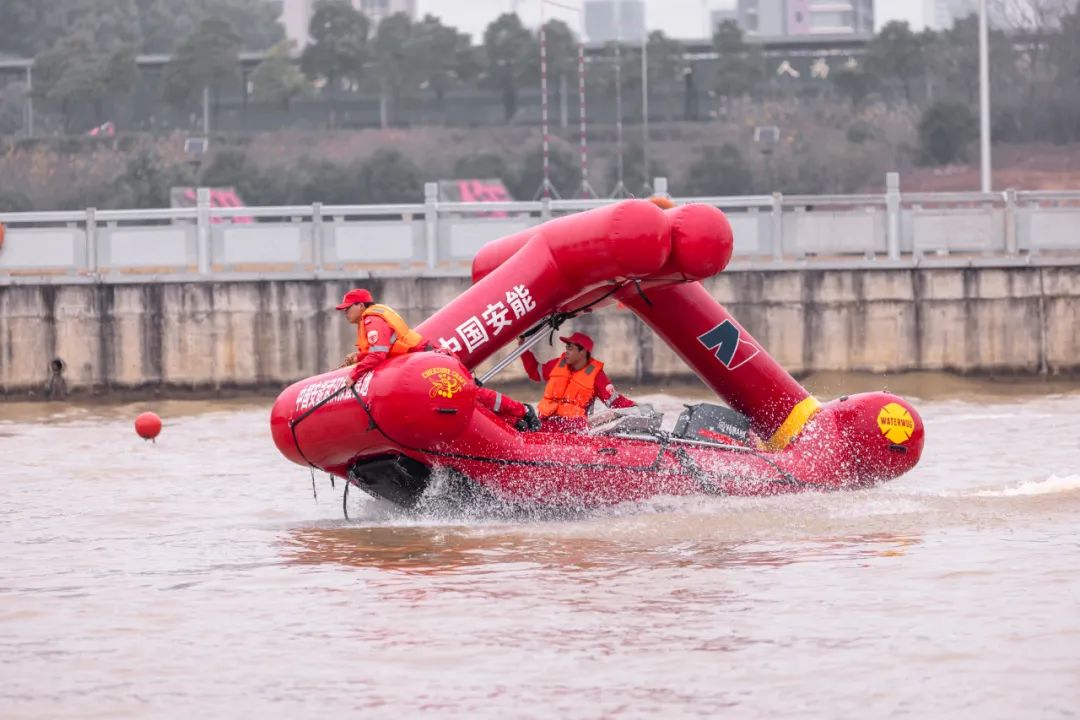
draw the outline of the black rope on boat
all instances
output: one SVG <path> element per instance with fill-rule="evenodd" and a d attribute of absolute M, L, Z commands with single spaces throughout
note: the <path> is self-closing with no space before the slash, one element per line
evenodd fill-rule
<path fill-rule="evenodd" d="M 693 479 L 697 481 L 702 490 L 708 494 L 722 496 L 726 495 L 723 489 L 713 483 L 709 475 L 703 471 L 693 458 L 686 451 L 685 447 L 675 446 L 674 453 L 676 459 L 684 470 L 688 472 Z"/>
<path fill-rule="evenodd" d="M 331 400 L 339 395 L 343 391 L 350 386 L 346 384 L 328 396 L 306 411 L 299 417 L 289 421 L 289 426 L 294 444 L 299 454 L 308 465 L 311 475 L 311 480 L 314 500 L 318 502 L 314 471 L 317 467 L 306 455 L 303 451 L 298 439 L 296 427 L 304 420 Z M 330 473 L 331 487 L 336 489 L 334 481 L 334 476 Z"/>
<path fill-rule="evenodd" d="M 300 455 L 312 470 L 316 467 L 307 457 L 304 453 L 299 443 L 296 431 L 296 424 L 290 421 L 290 429 L 294 443 Z"/>
<path fill-rule="evenodd" d="M 779 481 L 792 485 L 803 487 L 811 484 L 799 480 L 790 473 L 779 466 L 768 454 L 754 448 L 735 445 L 712 443 L 705 444 L 734 452 L 750 455 L 762 461 L 774 469 L 780 477 Z M 678 448 L 698 471 L 703 473 L 683 447 Z M 669 433 L 656 433 L 657 437 L 668 437 L 677 443 L 679 439 Z"/>
<path fill-rule="evenodd" d="M 749 453 L 772 467 L 780 476 L 783 482 L 787 484 L 800 486 L 801 487 L 809 484 L 797 479 L 790 473 L 782 468 L 766 454 L 751 448 Z"/>
<path fill-rule="evenodd" d="M 291 421 L 290 424 L 294 426 L 297 425 L 338 395 L 347 388 L 350 386 L 347 384 L 343 384 L 342 386 L 310 408 L 299 417 Z"/>
<path fill-rule="evenodd" d="M 566 312 L 552 312 L 544 322 L 525 332 L 521 337 L 527 338 L 538 332 L 542 332 L 545 327 L 550 327 L 548 340 L 549 346 L 554 345 L 555 332 L 566 321 L 572 319 L 589 310 L 600 303 L 606 300 L 626 286 L 624 282 L 613 286 L 610 290 L 591 302 L 585 305 Z"/>
<path fill-rule="evenodd" d="M 539 323 L 522 333 L 520 337 L 526 339 L 541 332 L 546 328 L 547 328 L 551 320 L 551 315 Z"/>
<path fill-rule="evenodd" d="M 645 293 L 641 285 L 641 280 L 635 280 L 634 284 L 638 294 L 642 299 L 649 307 L 654 306 L 652 302 Z"/>
<path fill-rule="evenodd" d="M 300 423 L 312 414 L 338 395 L 344 390 L 350 386 L 346 384 L 322 400 L 304 413 L 299 417 L 289 421 L 289 425 L 294 443 L 300 455 L 312 470 L 316 467 L 305 454 L 302 449 L 298 440 L 296 428 Z"/>
<path fill-rule="evenodd" d="M 575 316 L 581 313 L 589 310 L 593 307 L 607 299 L 626 286 L 624 282 L 616 285 L 609 291 L 595 300 L 586 305 L 571 311 L 571 317 Z"/>

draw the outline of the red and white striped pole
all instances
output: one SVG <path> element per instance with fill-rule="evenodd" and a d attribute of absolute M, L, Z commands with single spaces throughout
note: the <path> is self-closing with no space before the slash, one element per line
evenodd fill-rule
<path fill-rule="evenodd" d="M 540 0 L 541 12 L 540 42 L 541 48 L 541 73 L 543 156 L 544 179 L 542 188 L 543 196 L 547 199 L 553 192 L 558 198 L 558 192 L 550 181 L 550 148 L 549 107 L 547 87 L 547 51 L 545 6 L 549 5 L 579 13 L 579 17 L 583 20 L 584 7 L 577 7 L 551 0 Z M 582 26 L 582 35 L 578 45 L 578 70 L 580 129 L 580 147 L 582 180 L 580 192 L 582 197 L 597 197 L 588 180 L 586 93 L 586 82 L 584 36 Z"/>
<path fill-rule="evenodd" d="M 624 159 L 622 105 L 621 40 L 615 44 L 615 61 L 616 121 L 617 167 L 617 182 L 611 196 L 617 198 L 628 194 L 624 179 Z"/>
<path fill-rule="evenodd" d="M 543 161 L 543 182 L 541 190 L 544 199 L 550 199 L 551 195 L 550 168 L 550 149 L 549 134 L 548 101 L 547 56 L 546 25 L 544 3 L 541 2 L 540 52 L 541 56 L 541 94 Z"/>
<path fill-rule="evenodd" d="M 615 62 L 616 122 L 617 166 L 617 183 L 610 196 L 616 198 L 625 197 L 629 194 L 624 181 L 624 160 L 622 102 L 622 86 L 621 47 L 623 39 L 622 34 L 621 0 L 614 0 L 615 21 L 616 29 Z"/>
<path fill-rule="evenodd" d="M 588 179 L 587 117 L 586 106 L 586 87 L 585 50 L 584 39 L 578 44 L 579 113 L 580 117 L 580 149 L 581 183 L 580 193 L 582 198 L 595 196 Z"/>

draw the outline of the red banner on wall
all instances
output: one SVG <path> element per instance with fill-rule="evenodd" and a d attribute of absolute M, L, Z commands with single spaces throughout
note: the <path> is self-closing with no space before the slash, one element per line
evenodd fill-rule
<path fill-rule="evenodd" d="M 443 180 L 439 181 L 439 200 L 443 202 L 506 202 L 514 200 L 502 180 L 497 178 L 486 179 L 465 179 Z M 498 211 L 484 214 L 490 217 L 506 217 L 506 212 Z"/>
<path fill-rule="evenodd" d="M 239 197 L 234 188 L 229 187 L 225 188 L 210 188 L 210 207 L 215 208 L 246 208 L 245 204 Z M 193 207 L 197 206 L 197 192 L 195 188 L 189 187 L 175 187 L 170 189 L 170 201 L 171 207 L 178 208 Z M 213 218 L 212 222 L 218 223 L 229 221 L 233 223 L 254 223 L 253 218 L 248 216 L 237 216 L 230 218 Z"/>

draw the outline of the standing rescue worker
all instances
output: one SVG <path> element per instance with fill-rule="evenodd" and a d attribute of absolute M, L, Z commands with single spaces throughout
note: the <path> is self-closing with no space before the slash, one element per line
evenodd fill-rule
<path fill-rule="evenodd" d="M 576 332 L 569 336 L 560 338 L 565 344 L 565 352 L 559 357 L 548 361 L 541 367 L 532 351 L 526 351 L 521 357 L 527 375 L 535 382 L 547 381 L 543 399 L 536 408 L 545 430 L 579 430 L 587 427 L 587 415 L 597 397 L 610 408 L 622 408 L 635 407 L 635 402 L 619 394 L 603 371 L 604 364 L 591 356 L 594 344 L 591 338 L 584 333 Z"/>
<path fill-rule="evenodd" d="M 390 307 L 376 303 L 368 289 L 358 288 L 347 292 L 336 308 L 344 312 L 348 322 L 357 325 L 357 351 L 348 355 L 343 365 L 355 364 L 347 381 L 348 386 L 355 384 L 363 374 L 371 370 L 388 358 L 412 352 L 430 351 L 435 348 L 416 332 Z"/>
<path fill-rule="evenodd" d="M 337 309 L 344 312 L 348 322 L 357 325 L 357 351 L 349 354 L 341 366 L 354 365 L 346 382 L 351 387 L 365 374 L 390 357 L 413 352 L 435 351 L 450 355 L 450 351 L 441 348 L 437 349 L 415 331 L 390 307 L 375 303 L 369 290 L 358 288 L 346 293 Z M 532 408 L 487 388 L 478 388 L 477 399 L 480 404 L 517 423 L 521 429 L 538 429 L 539 423 Z"/>

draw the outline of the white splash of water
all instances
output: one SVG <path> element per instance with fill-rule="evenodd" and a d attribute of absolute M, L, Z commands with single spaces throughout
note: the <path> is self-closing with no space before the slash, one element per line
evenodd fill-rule
<path fill-rule="evenodd" d="M 997 490 L 987 490 L 974 493 L 976 497 L 1002 497 L 1029 496 L 1062 493 L 1080 490 L 1080 474 L 1062 476 L 1052 475 L 1046 480 L 1026 482 L 1016 487 Z"/>

